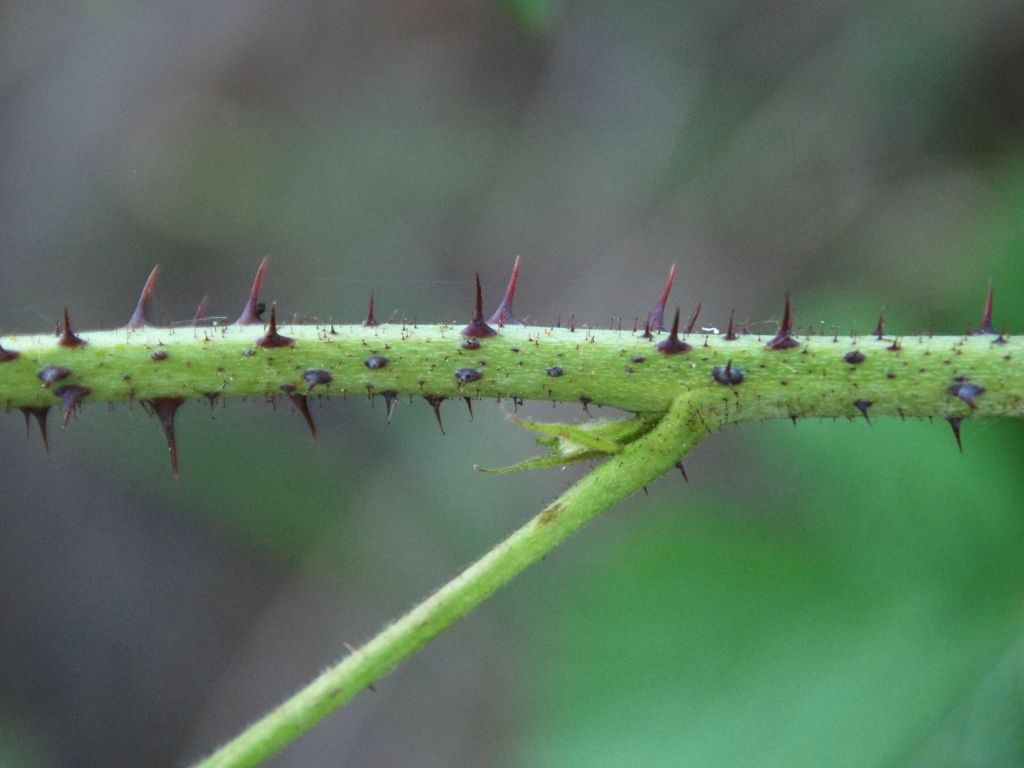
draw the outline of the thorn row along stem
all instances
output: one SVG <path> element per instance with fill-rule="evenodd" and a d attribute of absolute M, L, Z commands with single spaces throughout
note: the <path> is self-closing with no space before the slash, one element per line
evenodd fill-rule
<path fill-rule="evenodd" d="M 67 405 L 69 389 L 79 394 L 73 403 L 146 401 L 169 398 L 208 400 L 218 397 L 305 395 L 342 396 L 408 395 L 435 398 L 509 398 L 580 402 L 638 412 L 666 412 L 678 394 L 703 390 L 717 394 L 714 425 L 772 418 L 862 416 L 868 407 L 871 417 L 991 417 L 1024 415 L 1024 341 L 991 336 L 877 337 L 839 338 L 817 336 L 770 350 L 759 337 L 690 336 L 688 344 L 657 333 L 651 341 L 626 331 L 506 326 L 494 336 L 467 341 L 454 327 L 383 325 L 375 326 L 283 327 L 237 326 L 197 328 L 123 330 L 76 334 L 85 343 L 65 347 L 56 335 L 3 337 L 4 362 L 0 362 L 0 404 L 23 409 Z"/>

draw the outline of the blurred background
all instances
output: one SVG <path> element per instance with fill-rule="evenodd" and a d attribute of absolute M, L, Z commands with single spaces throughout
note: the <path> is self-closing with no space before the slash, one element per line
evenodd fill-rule
<path fill-rule="evenodd" d="M 733 309 L 755 329 L 775 332 L 786 292 L 792 293 L 798 324 L 871 330 L 883 305 L 889 330 L 959 332 L 979 321 L 987 279 L 995 279 L 997 328 L 1024 327 L 1024 7 L 1020 3 L 709 0 L 622 3 L 549 0 L 198 1 L 6 0 L 0 7 L 0 332 L 49 332 L 65 304 L 81 329 L 124 324 L 151 267 L 163 265 L 153 304 L 159 322 L 188 321 L 205 294 L 213 315 L 236 317 L 261 257 L 271 256 L 263 296 L 285 314 L 358 322 L 374 289 L 378 316 L 467 320 L 477 270 L 494 307 L 518 253 L 524 258 L 516 315 L 539 324 L 570 316 L 594 327 L 646 316 L 672 263 L 679 265 L 673 299 L 720 327 Z M 1024 764 L 1024 430 L 1019 423 L 964 423 L 962 456 L 945 422 L 749 424 L 708 437 L 687 460 L 689 484 L 672 475 L 599 519 L 431 645 L 273 760 L 274 766 L 1004 766 Z M 389 426 L 380 403 L 332 400 L 313 410 L 322 436 L 314 443 L 296 412 L 255 402 L 183 408 L 177 427 L 183 479 L 173 482 L 161 429 L 138 408 L 87 406 L 46 452 L 15 411 L 0 422 L 0 766 L 184 766 L 214 748 L 468 564 L 579 477 L 579 469 L 484 477 L 472 467 L 511 464 L 538 450 L 497 403 L 444 407 L 444 437 L 425 403 L 400 403 Z M 534 418 L 585 419 L 578 405 L 526 404 Z"/>

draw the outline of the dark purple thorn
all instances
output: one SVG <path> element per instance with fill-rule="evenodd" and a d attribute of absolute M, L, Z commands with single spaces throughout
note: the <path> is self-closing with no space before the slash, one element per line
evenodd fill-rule
<path fill-rule="evenodd" d="M 380 393 L 384 399 L 386 404 L 387 418 L 387 423 L 390 424 L 392 414 L 398 394 L 395 390 L 387 390 Z"/>
<path fill-rule="evenodd" d="M 14 350 L 6 350 L 0 345 L 0 363 L 8 362 L 17 358 L 20 356 L 20 353 Z"/>
<path fill-rule="evenodd" d="M 688 483 L 688 478 L 684 467 L 681 460 L 676 463 L 676 466 L 680 471 L 684 479 L 684 481 Z"/>
<path fill-rule="evenodd" d="M 858 350 L 854 350 L 846 353 L 844 356 L 844 360 L 848 363 L 854 365 L 862 363 L 867 358 L 864 354 Z"/>
<path fill-rule="evenodd" d="M 547 375 L 554 378 L 561 377 L 564 373 L 563 369 L 557 366 L 546 369 Z"/>
<path fill-rule="evenodd" d="M 319 369 L 309 369 L 302 374 L 302 378 L 309 384 L 307 394 L 312 391 L 315 386 L 320 385 L 325 385 L 333 381 L 333 377 L 331 373 L 325 370 Z"/>
<path fill-rule="evenodd" d="M 37 372 L 37 376 L 44 382 L 44 388 L 50 388 L 52 384 L 67 378 L 72 373 L 68 368 L 60 366 L 47 366 Z"/>
<path fill-rule="evenodd" d="M 683 336 L 687 335 L 692 332 L 702 307 L 702 302 L 699 302 L 698 306 L 690 317 L 686 325 L 683 330 Z"/>
<path fill-rule="evenodd" d="M 870 426 L 870 420 L 868 416 L 868 410 L 873 403 L 868 400 L 860 399 L 853 401 L 853 405 L 861 412 Z"/>
<path fill-rule="evenodd" d="M 198 327 L 201 321 L 203 320 L 207 304 L 208 297 L 204 296 L 199 306 L 192 322 L 192 327 Z"/>
<path fill-rule="evenodd" d="M 204 393 L 210 404 L 211 408 L 211 418 L 214 418 L 215 414 L 215 409 L 216 401 L 220 395 L 217 391 L 210 391 L 205 393 Z"/>
<path fill-rule="evenodd" d="M 724 340 L 731 341 L 738 340 L 738 335 L 734 331 L 734 318 L 735 310 L 733 310 L 730 315 L 729 325 Z"/>
<path fill-rule="evenodd" d="M 71 329 L 66 306 L 64 312 L 64 318 L 62 326 L 62 331 L 60 341 L 58 342 L 60 346 L 74 348 L 84 345 L 86 341 L 76 336 Z"/>
<path fill-rule="evenodd" d="M 985 388 L 969 382 L 955 384 L 947 388 L 948 392 L 968 404 L 972 411 L 978 408 L 973 399 L 987 392 Z"/>
<path fill-rule="evenodd" d="M 261 309 L 259 301 L 259 291 L 268 259 L 264 258 L 259 267 L 249 297 L 241 315 L 236 322 L 237 325 L 249 325 L 262 323 L 262 316 L 264 309 Z"/>
<path fill-rule="evenodd" d="M 472 401 L 470 397 L 464 397 L 465 402 L 466 402 L 472 422 L 474 419 L 472 405 Z"/>
<path fill-rule="evenodd" d="M 375 319 L 374 314 L 374 292 L 372 290 L 369 302 L 367 318 L 360 324 L 365 327 L 374 327 L 378 325 L 378 323 Z"/>
<path fill-rule="evenodd" d="M 155 361 L 160 361 L 168 359 L 168 352 L 162 349 L 158 349 L 151 352 L 149 356 Z"/>
<path fill-rule="evenodd" d="M 145 284 L 136 308 L 128 323 L 122 328 L 126 330 L 139 330 L 150 326 L 147 316 L 147 311 L 148 305 L 155 283 L 159 270 L 159 264 L 152 270 Z"/>
<path fill-rule="evenodd" d="M 992 324 L 993 292 L 993 284 L 990 279 L 981 324 L 978 329 L 974 332 L 974 335 L 987 335 L 985 334 L 997 335 L 997 331 Z"/>
<path fill-rule="evenodd" d="M 295 392 L 295 388 L 291 385 L 281 385 L 281 388 L 289 398 L 293 405 L 299 410 L 311 431 L 312 439 L 317 439 L 316 428 L 308 406 L 308 397 Z"/>
<path fill-rule="evenodd" d="M 660 332 L 664 330 L 664 311 L 667 301 L 674 280 L 675 268 L 674 263 L 670 269 L 667 281 L 662 293 L 655 307 L 650 314 L 646 327 L 644 338 L 651 338 L 650 334 L 653 332 Z"/>
<path fill-rule="evenodd" d="M 713 379 L 720 384 L 730 386 L 735 386 L 743 382 L 745 375 L 743 370 L 739 368 L 733 368 L 731 358 L 725 366 L 716 366 L 712 372 Z"/>
<path fill-rule="evenodd" d="M 962 446 L 960 430 L 962 421 L 962 417 L 946 417 L 951 426 L 961 454 L 963 453 L 963 446 Z"/>
<path fill-rule="evenodd" d="M 646 340 L 653 340 L 653 335 L 651 332 L 651 319 L 649 314 L 644 326 L 644 331 L 640 338 Z"/>
<path fill-rule="evenodd" d="M 178 464 L 174 422 L 177 409 L 185 402 L 183 397 L 174 397 L 167 397 L 155 398 L 148 401 L 153 411 L 157 416 L 164 431 L 168 446 L 173 473 L 176 480 L 180 479 Z"/>
<path fill-rule="evenodd" d="M 389 360 L 388 358 L 374 355 L 365 359 L 364 363 L 367 368 L 371 370 L 378 370 L 383 368 L 388 364 Z"/>
<path fill-rule="evenodd" d="M 25 417 L 26 425 L 26 435 L 28 438 L 29 422 L 29 415 L 33 416 L 36 420 L 38 424 L 46 452 L 48 453 L 47 418 L 50 407 L 48 406 L 35 407 L 29 406 L 24 406 L 19 409 Z"/>
<path fill-rule="evenodd" d="M 256 340 L 255 345 L 264 348 L 277 348 L 292 345 L 295 339 L 281 335 L 277 332 L 275 307 L 272 305 L 271 310 L 268 331 L 265 335 Z"/>
<path fill-rule="evenodd" d="M 582 405 L 585 412 L 588 416 L 592 418 L 592 414 L 588 411 L 588 405 L 594 401 L 590 398 L 582 395 L 579 399 Z"/>
<path fill-rule="evenodd" d="M 465 385 L 477 381 L 482 378 L 482 373 L 475 369 L 469 368 L 463 368 L 456 371 L 454 374 L 460 383 L 460 385 Z"/>
<path fill-rule="evenodd" d="M 470 338 L 463 341 L 460 346 L 465 349 L 472 350 L 479 349 L 481 345 L 476 339 Z"/>
<path fill-rule="evenodd" d="M 65 385 L 54 390 L 54 394 L 63 400 L 64 406 L 64 416 L 62 428 L 66 428 L 69 422 L 70 417 L 75 408 L 80 404 L 80 400 L 93 392 L 90 388 L 77 385 Z"/>
<path fill-rule="evenodd" d="M 512 313 L 512 303 L 516 289 L 520 264 L 520 257 L 517 255 L 511 277 L 505 296 L 494 314 L 487 323 L 496 324 L 500 327 L 504 327 L 507 324 L 518 324 L 519 321 L 515 319 Z"/>
<path fill-rule="evenodd" d="M 884 332 L 883 334 L 884 324 L 884 306 L 880 311 L 879 319 L 875 331 L 876 338 L 880 341 L 883 340 Z"/>
<path fill-rule="evenodd" d="M 475 312 L 471 321 L 461 332 L 461 335 L 472 338 L 482 338 L 491 337 L 497 335 L 497 331 L 492 328 L 484 322 L 482 315 L 483 307 L 482 296 L 482 292 L 479 274 L 476 274 L 476 305 Z"/>
<path fill-rule="evenodd" d="M 440 411 L 440 407 L 446 398 L 438 396 L 424 396 L 424 399 L 430 404 L 434 411 L 438 423 L 443 436 L 444 432 Z"/>
<path fill-rule="evenodd" d="M 777 334 L 766 345 L 766 349 L 771 350 L 787 350 L 799 346 L 799 342 L 791 336 L 792 326 L 791 302 L 788 295 L 786 301 L 783 322 Z"/>
<path fill-rule="evenodd" d="M 677 308 L 669 337 L 656 345 L 655 348 L 667 355 L 676 354 L 689 351 L 692 349 L 691 345 L 679 339 L 678 335 L 680 314 Z"/>

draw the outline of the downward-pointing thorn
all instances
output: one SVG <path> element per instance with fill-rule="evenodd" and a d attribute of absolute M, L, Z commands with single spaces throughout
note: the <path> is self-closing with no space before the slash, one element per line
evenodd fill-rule
<path fill-rule="evenodd" d="M 259 304 L 259 292 L 268 259 L 265 257 L 262 261 L 259 267 L 248 299 L 242 313 L 236 322 L 239 325 L 249 325 L 262 323 L 262 315 L 265 310 L 265 305 Z"/>
<path fill-rule="evenodd" d="M 136 308 L 128 323 L 123 328 L 127 330 L 139 330 L 150 326 L 147 315 L 148 304 L 159 272 L 159 264 L 152 269 L 152 270 L 145 284 Z"/>
<path fill-rule="evenodd" d="M 985 334 L 997 335 L 997 331 L 992 324 L 993 294 L 993 284 L 991 279 L 988 285 L 988 289 L 981 324 L 978 329 L 974 332 L 974 335 L 987 335 Z"/>
<path fill-rule="evenodd" d="M 24 415 L 26 424 L 26 435 L 28 438 L 29 426 L 29 415 L 33 416 L 38 423 L 45 450 L 48 454 L 47 418 L 50 407 L 46 406 L 36 407 L 27 406 L 19 408 Z"/>
<path fill-rule="evenodd" d="M 378 325 L 378 323 L 375 319 L 374 314 L 374 292 L 371 290 L 371 296 L 369 301 L 369 305 L 367 317 L 361 324 L 365 327 L 374 327 Z"/>
<path fill-rule="evenodd" d="M 71 329 L 67 307 L 65 307 L 64 311 L 61 337 L 58 343 L 61 346 L 74 348 L 84 345 L 86 341 L 76 336 Z"/>
<path fill-rule="evenodd" d="M 674 263 L 670 269 L 666 284 L 660 297 L 649 317 L 647 328 L 647 333 L 656 332 L 660 332 L 664 330 L 664 312 L 668 297 L 673 284 L 676 266 Z"/>
<path fill-rule="evenodd" d="M 682 461 L 677 461 L 676 466 L 680 471 L 684 479 L 684 481 L 688 483 L 688 478 L 684 467 Z"/>
<path fill-rule="evenodd" d="M 424 398 L 430 405 L 433 409 L 443 436 L 445 434 L 440 412 L 440 407 L 446 398 L 438 396 L 424 396 Z"/>
<path fill-rule="evenodd" d="M 518 324 L 519 321 L 515 319 L 512 313 L 512 304 L 517 284 L 518 276 L 520 265 L 520 256 L 517 256 L 514 265 L 511 278 L 504 297 L 502 301 L 494 314 L 487 323 L 496 324 L 501 328 L 508 324 Z"/>
<path fill-rule="evenodd" d="M 392 413 L 393 412 L 398 395 L 397 391 L 391 390 L 380 392 L 386 402 L 387 419 L 387 423 L 390 424 Z"/>
<path fill-rule="evenodd" d="M 792 326 L 792 317 L 790 297 L 787 294 L 783 322 L 777 334 L 766 345 L 766 349 L 773 350 L 786 350 L 799 346 L 799 342 L 791 336 Z"/>
<path fill-rule="evenodd" d="M 90 388 L 77 385 L 65 385 L 54 390 L 54 394 L 63 400 L 64 406 L 64 415 L 62 427 L 66 428 L 72 413 L 81 400 L 92 392 Z"/>
<path fill-rule="evenodd" d="M 184 398 L 175 396 L 150 399 L 149 403 L 153 411 L 157 415 L 166 437 L 173 472 L 176 480 L 180 479 L 178 463 L 174 423 L 175 416 L 178 409 L 184 402 Z"/>
<path fill-rule="evenodd" d="M 695 325 L 702 307 L 702 302 L 699 302 L 697 307 L 690 317 L 683 331 L 684 336 L 691 333 Z"/>
<path fill-rule="evenodd" d="M 679 339 L 679 325 L 680 313 L 678 308 L 677 308 L 669 337 L 656 345 L 656 349 L 667 355 L 676 354 L 688 351 L 692 349 L 691 345 Z"/>
<path fill-rule="evenodd" d="M 465 402 L 466 402 L 472 422 L 474 419 L 472 405 L 472 401 L 470 397 L 464 397 Z"/>
<path fill-rule="evenodd" d="M 461 331 L 461 335 L 472 338 L 484 338 L 497 335 L 497 331 L 484 322 L 482 314 L 483 309 L 482 292 L 479 275 L 477 272 L 476 277 L 476 300 L 475 311 L 472 319 L 468 325 Z"/>
<path fill-rule="evenodd" d="M 868 414 L 868 410 L 873 403 L 868 400 L 860 399 L 853 401 L 853 405 L 862 413 L 869 426 L 871 423 Z"/>
<path fill-rule="evenodd" d="M 951 426 L 961 454 L 963 453 L 963 448 L 961 440 L 961 429 L 962 417 L 946 417 Z"/>

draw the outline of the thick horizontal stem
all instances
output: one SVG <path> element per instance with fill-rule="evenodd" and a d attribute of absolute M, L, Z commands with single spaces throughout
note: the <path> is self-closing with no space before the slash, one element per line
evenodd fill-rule
<path fill-rule="evenodd" d="M 290 342 L 269 348 L 258 344 L 267 331 L 259 325 L 110 331 L 78 334 L 87 343 L 74 347 L 61 346 L 56 336 L 4 336 L 5 362 L 0 362 L 0 403 L 12 408 L 57 405 L 60 386 L 75 385 L 89 388 L 83 402 L 280 395 L 284 392 L 333 396 L 389 394 L 441 397 L 489 397 L 572 401 L 612 406 L 635 412 L 665 412 L 680 392 L 717 392 L 719 403 L 708 416 L 716 424 L 765 418 L 860 416 L 867 402 L 870 416 L 897 415 L 913 417 L 1014 416 L 1024 415 L 1024 342 L 987 336 L 908 337 L 901 339 L 809 337 L 793 349 L 767 350 L 764 339 L 748 334 L 730 342 L 723 336 L 689 336 L 693 349 L 670 355 L 657 350 L 655 343 L 630 332 L 507 326 L 491 339 L 467 340 L 449 326 L 384 325 L 374 327 L 297 325 L 278 329 Z M 949 390 L 964 381 L 985 389 L 970 405 Z M 57 369 L 59 384 L 45 373 Z"/>

